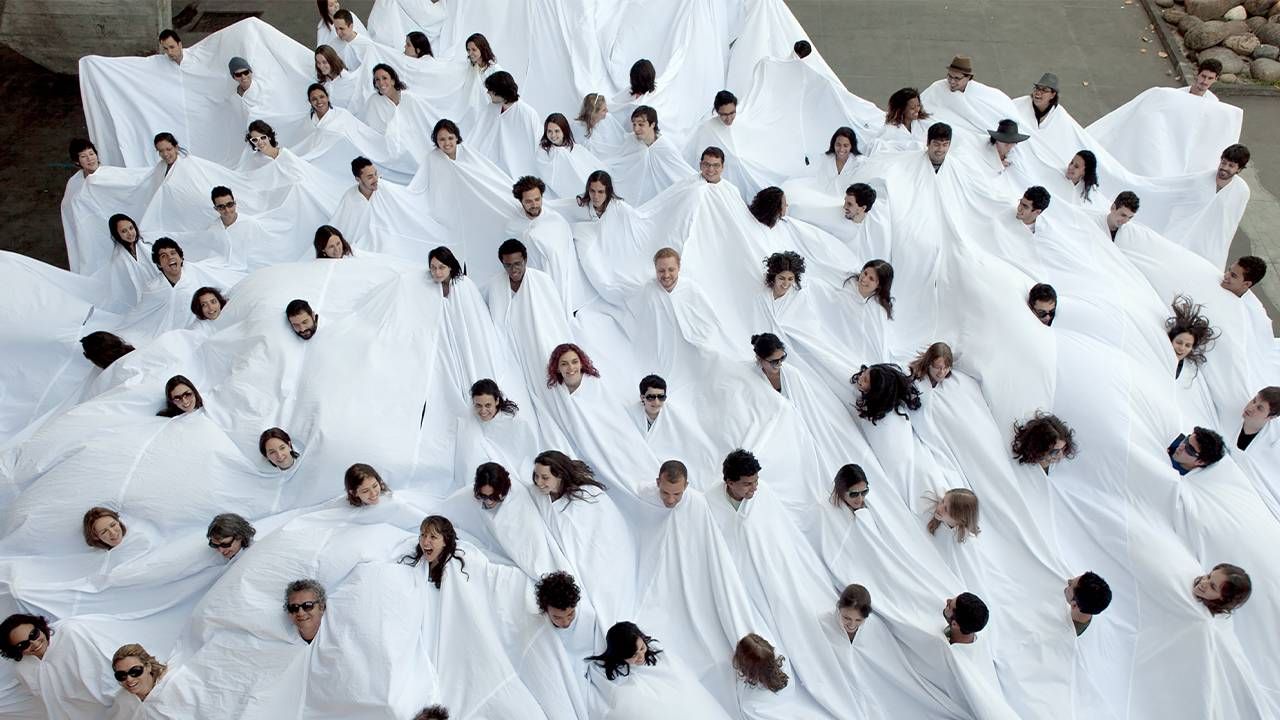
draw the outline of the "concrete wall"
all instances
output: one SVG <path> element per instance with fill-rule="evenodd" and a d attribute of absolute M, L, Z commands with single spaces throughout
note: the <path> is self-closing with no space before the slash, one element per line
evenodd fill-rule
<path fill-rule="evenodd" d="M 90 54 L 113 55 L 145 55 L 156 51 L 158 33 L 172 22 L 172 0 L 0 0 L 0 41 L 37 63 L 55 72 L 75 74 L 79 57 Z"/>

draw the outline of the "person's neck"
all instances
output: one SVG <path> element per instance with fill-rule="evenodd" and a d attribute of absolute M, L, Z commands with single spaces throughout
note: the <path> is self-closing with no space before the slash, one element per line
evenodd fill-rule
<path fill-rule="evenodd" d="M 1082 624 L 1086 624 L 1090 622 L 1092 618 L 1092 615 L 1083 613 L 1073 606 L 1071 609 L 1071 618 L 1074 623 Z"/>
<path fill-rule="evenodd" d="M 650 423 L 654 423 L 660 414 L 660 410 L 650 412 L 646 405 L 644 410 L 646 417 Z"/>
<path fill-rule="evenodd" d="M 1226 187 L 1232 180 L 1235 176 L 1234 175 L 1224 180 L 1215 177 L 1215 183 L 1217 191 L 1220 191 Z"/>
<path fill-rule="evenodd" d="M 647 147 L 651 147 L 656 141 L 658 136 L 656 134 L 652 136 L 647 138 L 641 138 L 640 141 Z"/>
<path fill-rule="evenodd" d="M 180 269 L 176 276 L 171 276 L 167 273 L 163 273 L 167 281 L 170 282 L 171 286 L 175 286 L 181 279 L 181 271 Z"/>
<path fill-rule="evenodd" d="M 734 509 L 739 509 L 743 501 L 743 500 L 735 498 L 729 491 L 726 486 L 725 493 L 726 498 Z"/>
<path fill-rule="evenodd" d="M 260 152 L 264 155 L 272 159 L 276 159 L 280 153 L 279 148 L 268 143 L 267 143 L 261 148 Z"/>
<path fill-rule="evenodd" d="M 576 383 L 572 384 L 567 381 L 564 383 L 567 390 L 571 395 L 582 386 L 582 378 L 580 375 Z"/>
<path fill-rule="evenodd" d="M 81 169 L 83 176 L 87 178 L 95 172 L 102 166 L 98 164 L 93 170 Z"/>
<path fill-rule="evenodd" d="M 511 107 L 512 107 L 513 103 L 503 102 L 500 107 L 500 111 L 504 113 Z"/>
<path fill-rule="evenodd" d="M 843 171 L 845 165 L 848 161 L 848 157 L 841 159 L 838 155 L 835 159 L 835 165 L 838 173 Z"/>
<path fill-rule="evenodd" d="M 952 629 L 948 637 L 950 644 L 971 644 L 975 642 L 976 638 L 976 634 L 964 634 Z"/>
<path fill-rule="evenodd" d="M 359 192 L 366 200 L 370 200 L 375 191 L 373 190 L 368 190 L 363 186 L 358 186 Z"/>
<path fill-rule="evenodd" d="M 253 86 L 251 85 L 248 87 L 243 87 L 237 86 L 237 95 L 244 96 L 248 90 Z"/>
<path fill-rule="evenodd" d="M 227 228 L 231 227 L 238 219 L 238 215 L 232 216 L 229 219 L 225 218 L 221 218 L 221 221 L 224 227 Z"/>
<path fill-rule="evenodd" d="M 855 210 L 853 216 L 849 218 L 853 223 L 861 224 L 865 220 L 867 213 L 860 208 Z"/>
<path fill-rule="evenodd" d="M 1267 424 L 1271 418 L 1267 416 L 1261 419 L 1249 418 L 1247 417 L 1243 419 L 1242 426 L 1243 431 L 1247 434 L 1252 435 L 1256 434 L 1262 430 Z"/>
<path fill-rule="evenodd" d="M 522 279 L 519 281 L 509 279 L 509 285 L 511 292 L 515 293 L 519 291 L 522 284 Z"/>
<path fill-rule="evenodd" d="M 1189 93 L 1194 96 L 1203 97 L 1207 92 L 1207 90 L 1198 88 L 1198 85 L 1192 85 L 1189 90 Z"/>

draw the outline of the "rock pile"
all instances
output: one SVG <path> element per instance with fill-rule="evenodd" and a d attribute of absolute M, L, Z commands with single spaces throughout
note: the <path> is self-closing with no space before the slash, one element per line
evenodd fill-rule
<path fill-rule="evenodd" d="M 1162 9 L 1163 19 L 1180 32 L 1188 59 L 1195 62 L 1214 57 L 1224 65 L 1220 82 L 1253 81 L 1268 84 L 1280 83 L 1280 0 L 1153 0 Z"/>

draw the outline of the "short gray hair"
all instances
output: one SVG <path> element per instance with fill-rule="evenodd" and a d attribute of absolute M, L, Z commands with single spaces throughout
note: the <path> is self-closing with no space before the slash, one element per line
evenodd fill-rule
<path fill-rule="evenodd" d="M 231 538 L 240 540 L 243 548 L 249 547 L 255 534 L 256 530 L 246 518 L 234 513 L 224 513 L 215 516 L 208 527 L 206 535 L 208 539 L 219 538 Z"/>
<path fill-rule="evenodd" d="M 322 605 L 327 605 L 327 600 L 326 591 L 318 580 L 307 578 L 293 581 L 287 586 L 285 596 L 285 603 L 288 604 L 288 598 L 293 594 L 304 591 L 311 591 L 315 596 L 317 601 Z"/>

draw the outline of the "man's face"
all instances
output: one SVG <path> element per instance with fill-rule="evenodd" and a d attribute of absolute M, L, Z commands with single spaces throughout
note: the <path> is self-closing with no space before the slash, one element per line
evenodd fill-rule
<path fill-rule="evenodd" d="M 731 126 L 736 118 L 736 103 L 728 103 L 714 109 L 718 118 L 725 126 Z"/>
<path fill-rule="evenodd" d="M 657 479 L 657 484 L 660 498 L 664 506 L 669 509 L 677 506 L 688 487 L 688 482 L 686 478 L 678 478 L 673 481 L 666 475 L 660 475 Z"/>
<path fill-rule="evenodd" d="M 1206 464 L 1200 457 L 1200 451 L 1199 442 L 1194 433 L 1187 435 L 1175 450 L 1172 456 L 1173 460 L 1183 467 L 1189 468 L 1206 466 Z"/>
<path fill-rule="evenodd" d="M 101 165 L 96 151 L 92 148 L 88 148 L 77 154 L 76 166 L 83 171 L 86 175 L 91 174 Z"/>
<path fill-rule="evenodd" d="M 1081 576 L 1076 576 L 1068 580 L 1064 589 L 1064 596 L 1067 603 L 1074 608 L 1075 605 L 1075 590 Z"/>
<path fill-rule="evenodd" d="M 947 74 L 947 81 L 950 92 L 964 92 L 972 76 L 953 69 L 948 69 Z"/>
<path fill-rule="evenodd" d="M 217 551 L 220 555 L 229 560 L 233 558 L 242 548 L 242 543 L 241 539 L 232 537 L 212 537 L 208 539 L 209 546 Z"/>
<path fill-rule="evenodd" d="M 302 590 L 290 594 L 287 599 L 286 609 L 301 638 L 308 642 L 312 641 L 318 633 L 325 607 L 318 599 L 314 591 L 310 590 Z"/>
<path fill-rule="evenodd" d="M 1262 398 L 1261 394 L 1254 397 L 1246 406 L 1242 414 L 1242 418 L 1258 421 L 1266 422 L 1270 416 L 1272 409 L 1269 403 Z"/>
<path fill-rule="evenodd" d="M 668 292 L 672 291 L 678 282 L 680 267 L 679 260 L 673 257 L 663 257 L 655 262 L 655 270 L 657 282 L 662 288 Z"/>
<path fill-rule="evenodd" d="M 729 496 L 736 501 L 740 501 L 753 498 L 759 486 L 759 478 L 758 473 L 748 476 L 744 476 L 740 477 L 736 480 L 726 482 L 726 490 Z"/>
<path fill-rule="evenodd" d="M 719 158 L 709 155 L 703 155 L 701 159 L 699 167 L 702 178 L 707 182 L 712 184 L 717 183 L 721 180 L 724 167 L 724 161 Z"/>
<path fill-rule="evenodd" d="M 858 204 L 854 195 L 846 195 L 844 200 L 843 207 L 844 216 L 850 220 L 860 221 L 866 214 L 866 208 Z"/>
<path fill-rule="evenodd" d="M 570 627 L 576 617 L 576 607 L 566 608 L 556 608 L 549 605 L 546 609 L 546 613 L 553 626 L 560 629 L 566 629 Z"/>
<path fill-rule="evenodd" d="M 949 150 L 951 140 L 946 140 L 936 139 L 928 142 L 927 149 L 927 154 L 931 162 L 936 165 L 942 164 Z"/>
<path fill-rule="evenodd" d="M 1032 308 L 1034 314 L 1041 323 L 1050 327 L 1056 315 L 1056 301 L 1052 300 L 1038 300 L 1033 303 Z"/>
<path fill-rule="evenodd" d="M 1025 224 L 1030 225 L 1034 223 L 1041 213 L 1041 211 L 1034 208 L 1031 200 L 1024 197 L 1020 199 L 1017 207 L 1016 214 L 1017 219 Z"/>
<path fill-rule="evenodd" d="M 1218 74 L 1208 69 L 1199 71 L 1193 84 L 1193 89 L 1197 95 L 1201 95 L 1208 91 L 1214 85 L 1218 78 Z"/>
<path fill-rule="evenodd" d="M 1251 281 L 1245 280 L 1243 268 L 1237 263 L 1233 263 L 1226 271 L 1220 284 L 1225 289 L 1230 291 L 1237 296 L 1241 296 L 1250 289 L 1253 284 Z"/>
<path fill-rule="evenodd" d="M 642 115 L 632 118 L 632 124 L 633 132 L 636 138 L 647 145 L 652 144 L 656 139 L 656 135 L 654 129 L 654 125 L 650 123 L 646 117 Z"/>
<path fill-rule="evenodd" d="M 370 195 L 378 189 L 379 180 L 379 176 L 375 167 L 371 165 L 362 169 L 358 178 L 358 182 L 361 192 L 366 195 Z"/>
<path fill-rule="evenodd" d="M 181 64 L 183 57 L 183 48 L 181 43 L 171 38 L 166 38 L 160 42 L 160 49 L 170 60 L 176 64 Z"/>
<path fill-rule="evenodd" d="M 333 28 L 338 37 L 344 42 L 350 42 L 356 37 L 356 33 L 350 25 L 345 20 L 335 19 L 333 23 Z"/>
<path fill-rule="evenodd" d="M 183 262 L 183 258 L 178 250 L 170 248 L 162 248 L 157 254 L 159 268 L 166 278 L 172 284 L 176 284 L 181 278 Z"/>
<path fill-rule="evenodd" d="M 527 263 L 527 258 L 518 252 L 507 255 L 500 256 L 500 261 L 504 268 L 511 284 L 518 285 L 522 282 L 525 272 Z"/>
<path fill-rule="evenodd" d="M 287 317 L 292 329 L 298 337 L 305 340 L 309 340 L 315 333 L 317 325 L 318 316 L 304 311 L 302 313 Z"/>
<path fill-rule="evenodd" d="M 1120 207 L 1113 205 L 1107 217 L 1108 226 L 1113 229 L 1117 229 L 1123 226 L 1133 219 L 1136 213 L 1127 207 Z"/>
<path fill-rule="evenodd" d="M 1216 176 L 1219 181 L 1228 181 L 1240 172 L 1240 165 L 1224 158 L 1220 160 Z"/>
<path fill-rule="evenodd" d="M 249 89 L 252 83 L 253 74 L 251 69 L 243 69 L 235 72 L 232 77 L 237 82 L 238 90 L 243 93 Z"/>
<path fill-rule="evenodd" d="M 224 226 L 231 226 L 237 219 L 236 202 L 232 196 L 220 196 L 213 199 L 214 208 Z"/>
<path fill-rule="evenodd" d="M 542 211 L 543 194 L 540 189 L 534 187 L 522 193 L 520 200 L 521 205 L 526 216 L 531 219 L 539 217 Z"/>
<path fill-rule="evenodd" d="M 490 485 L 485 485 L 475 492 L 476 497 L 478 501 L 485 510 L 493 510 L 500 506 L 506 497 L 498 491 L 498 489 Z"/>

